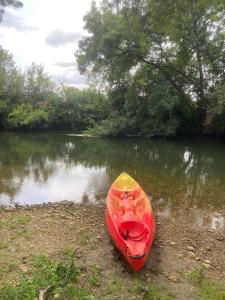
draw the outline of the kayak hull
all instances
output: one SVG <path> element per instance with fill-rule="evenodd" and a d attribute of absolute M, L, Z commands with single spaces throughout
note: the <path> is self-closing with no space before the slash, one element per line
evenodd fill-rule
<path fill-rule="evenodd" d="M 122 173 L 114 182 L 109 190 L 106 201 L 106 225 L 111 238 L 115 245 L 135 272 L 139 271 L 147 261 L 155 233 L 155 220 L 149 199 L 140 186 L 126 173 Z"/>

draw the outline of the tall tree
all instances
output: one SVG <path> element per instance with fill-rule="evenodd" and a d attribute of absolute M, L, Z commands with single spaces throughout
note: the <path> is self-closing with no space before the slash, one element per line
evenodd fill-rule
<path fill-rule="evenodd" d="M 101 75 L 107 82 L 111 90 L 118 90 L 118 87 L 124 86 L 128 87 L 130 82 L 134 82 L 138 78 L 140 87 L 140 74 L 145 74 L 141 80 L 142 91 L 138 90 L 136 94 L 136 99 L 142 98 L 154 107 L 154 101 L 151 95 L 152 90 L 165 84 L 169 87 L 170 93 L 167 92 L 167 103 L 173 107 L 174 100 L 170 96 L 171 91 L 177 99 L 178 115 L 183 114 L 183 117 L 191 115 L 194 122 L 201 131 L 206 117 L 206 110 L 211 93 L 216 89 L 217 84 L 224 79 L 225 59 L 224 27 L 225 17 L 225 2 L 218 0 L 176 0 L 172 1 L 168 0 L 163 1 L 153 0 L 113 0 L 111 1 L 103 1 L 99 9 L 94 2 L 91 9 L 85 18 L 85 27 L 89 34 L 80 42 L 77 57 L 78 64 L 81 72 Z"/>
<path fill-rule="evenodd" d="M 12 106 L 18 102 L 22 97 L 22 89 L 23 79 L 21 75 L 17 70 L 14 63 L 12 56 L 5 50 L 1 47 L 0 48 L 0 128 L 4 126 L 5 126 L 7 117 L 7 115 Z"/>

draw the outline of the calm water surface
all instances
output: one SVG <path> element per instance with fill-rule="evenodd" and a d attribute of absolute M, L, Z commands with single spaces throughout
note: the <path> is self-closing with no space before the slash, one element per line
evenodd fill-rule
<path fill-rule="evenodd" d="M 203 226 L 204 222 L 215 228 L 224 228 L 225 189 L 225 142 L 212 139 L 201 139 L 163 140 L 151 141 L 147 139 L 128 139 L 114 140 L 78 137 L 59 134 L 28 134 L 0 133 L 0 205 L 31 204 L 37 204 L 67 200 L 78 202 L 87 202 L 98 203 L 104 201 L 108 189 L 112 182 L 121 172 L 126 171 L 139 182 L 147 193 L 153 197 L 153 203 L 157 208 L 159 214 L 170 217 L 174 210 L 184 212 L 191 208 L 195 208 L 192 216 L 198 225 Z"/>

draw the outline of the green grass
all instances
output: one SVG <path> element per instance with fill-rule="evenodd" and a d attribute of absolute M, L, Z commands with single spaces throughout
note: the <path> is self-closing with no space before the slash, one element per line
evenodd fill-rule
<path fill-rule="evenodd" d="M 196 285 L 201 285 L 202 282 L 204 278 L 203 270 L 201 268 L 200 270 L 192 271 L 185 274 L 187 279 L 192 283 Z"/>
<path fill-rule="evenodd" d="M 218 283 L 216 283 L 205 278 L 202 270 L 195 270 L 197 271 L 187 272 L 186 277 L 197 287 L 200 300 L 225 300 L 225 287 Z"/>
<path fill-rule="evenodd" d="M 10 263 L 1 264 L 0 267 L 0 278 L 2 274 L 5 274 L 10 272 L 16 269 L 17 269 L 17 265 L 16 262 L 8 262 Z"/>
<path fill-rule="evenodd" d="M 169 293 L 162 288 L 163 287 L 152 286 L 142 285 L 140 284 L 135 287 L 134 293 L 142 297 L 143 300 L 173 300 L 176 298 L 170 293 Z"/>
<path fill-rule="evenodd" d="M 107 286 L 107 290 L 109 294 L 112 294 L 113 296 L 120 295 L 120 294 L 122 290 L 123 284 L 122 280 L 118 279 L 114 279 L 116 280 L 113 280 L 109 282 L 108 282 Z"/>
<path fill-rule="evenodd" d="M 29 224 L 30 220 L 31 222 L 31 217 L 27 216 L 20 216 L 18 217 L 17 217 L 13 219 L 10 221 L 10 225 L 9 225 L 11 229 L 13 229 L 17 228 L 18 225 L 24 225 L 22 226 Z"/>
<path fill-rule="evenodd" d="M 9 245 L 5 243 L 1 243 L 0 246 L 0 250 L 3 249 L 9 248 L 8 247 Z"/>
<path fill-rule="evenodd" d="M 4 287 L 0 289 L 0 300 L 30 300 L 37 299 L 40 290 L 45 288 L 51 286 L 50 294 L 48 299 L 53 299 L 55 294 L 60 299 L 73 299 L 84 300 L 95 299 L 88 292 L 75 286 L 78 279 L 79 273 L 77 268 L 74 263 L 74 253 L 70 251 L 67 255 L 65 260 L 60 262 L 53 261 L 49 257 L 45 256 L 37 256 L 32 259 L 29 272 L 21 275 L 19 282 L 15 285 L 10 283 L 5 285 Z"/>
<path fill-rule="evenodd" d="M 95 264 L 97 265 L 93 265 L 91 268 L 91 273 L 89 279 L 89 283 L 93 286 L 99 286 L 100 284 L 100 278 L 101 274 L 99 265 Z"/>
<path fill-rule="evenodd" d="M 88 244 L 89 242 L 89 237 L 86 235 L 84 235 L 80 240 L 79 244 L 81 245 L 79 246 L 84 246 Z"/>

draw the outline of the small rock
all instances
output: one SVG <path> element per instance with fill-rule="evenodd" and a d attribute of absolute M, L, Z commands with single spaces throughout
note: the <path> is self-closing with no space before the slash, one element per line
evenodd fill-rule
<path fill-rule="evenodd" d="M 208 269 L 212 266 L 210 264 L 204 263 L 202 264 L 204 268 L 205 267 L 207 269 Z"/>
<path fill-rule="evenodd" d="M 157 225 L 161 225 L 161 222 L 156 222 Z"/>
<path fill-rule="evenodd" d="M 203 263 L 210 264 L 212 263 L 211 260 L 207 259 L 203 261 L 205 262 Z"/>
<path fill-rule="evenodd" d="M 18 267 L 22 272 L 26 273 L 28 270 L 28 269 L 27 265 L 23 264 L 19 265 Z"/>
<path fill-rule="evenodd" d="M 5 208 L 4 209 L 5 212 L 10 212 L 14 211 L 14 208 L 10 207 L 7 207 Z"/>
<path fill-rule="evenodd" d="M 197 255 L 195 258 L 196 261 L 200 261 L 200 259 Z"/>
<path fill-rule="evenodd" d="M 168 276 L 168 279 L 173 282 L 177 283 L 178 281 L 177 277 L 175 275 L 172 275 Z"/>
<path fill-rule="evenodd" d="M 222 236 L 217 235 L 215 238 L 217 239 L 215 240 L 222 241 L 224 240 L 224 236 L 220 235 Z"/>
<path fill-rule="evenodd" d="M 177 243 L 173 241 L 171 241 L 170 244 L 172 246 L 177 245 Z"/>
<path fill-rule="evenodd" d="M 196 255 L 194 252 L 190 251 L 189 252 L 189 256 L 191 257 L 195 257 Z"/>
<path fill-rule="evenodd" d="M 140 289 L 141 292 L 143 293 L 147 293 L 149 289 L 149 288 L 145 286 L 141 286 Z"/>
<path fill-rule="evenodd" d="M 187 245 L 187 250 L 193 252 L 195 251 L 193 246 L 189 245 L 188 247 Z"/>
<path fill-rule="evenodd" d="M 182 253 L 178 253 L 177 256 L 179 258 L 183 258 L 183 254 Z"/>

